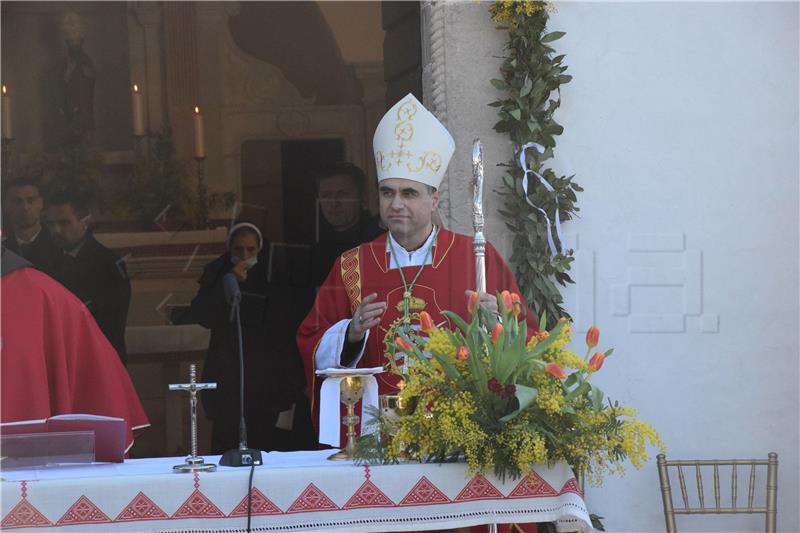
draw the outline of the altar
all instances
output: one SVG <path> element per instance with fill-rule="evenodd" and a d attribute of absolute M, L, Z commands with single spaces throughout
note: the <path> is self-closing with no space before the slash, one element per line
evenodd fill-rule
<path fill-rule="evenodd" d="M 592 531 L 588 513 L 572 471 L 567 465 L 537 466 L 524 478 L 516 480 L 468 474 L 466 463 L 427 464 L 411 463 L 381 466 L 327 461 L 330 450 L 299 452 L 271 452 L 264 455 L 264 464 L 253 469 L 250 497 L 252 531 L 404 531 L 455 528 L 490 523 L 544 522 L 557 521 L 559 531 Z M 184 462 L 180 457 L 129 460 L 120 464 L 77 465 L 2 472 L 2 529 L 25 531 L 45 527 L 60 531 L 172 532 L 183 531 L 213 531 L 242 532 L 247 530 L 248 497 L 251 469 L 220 467 L 213 473 L 173 474 L 171 466 Z M 217 462 L 218 457 L 208 457 L 207 461 Z"/>

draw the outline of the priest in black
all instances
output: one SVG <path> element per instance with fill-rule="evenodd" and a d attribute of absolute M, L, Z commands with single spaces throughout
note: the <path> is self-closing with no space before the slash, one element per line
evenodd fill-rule
<path fill-rule="evenodd" d="M 213 422 L 211 452 L 218 453 L 238 447 L 240 418 L 238 337 L 237 328 L 224 294 L 223 277 L 231 272 L 236 276 L 242 295 L 240 306 L 244 368 L 245 417 L 248 447 L 263 450 L 282 450 L 315 449 L 316 443 L 310 420 L 309 403 L 304 393 L 305 383 L 303 368 L 295 347 L 294 334 L 304 312 L 291 287 L 269 280 L 270 246 L 264 244 L 260 230 L 253 224 L 242 222 L 232 227 L 226 242 L 227 252 L 206 266 L 199 281 L 199 290 L 191 305 L 191 317 L 212 332 L 202 375 L 203 382 L 217 382 L 217 389 L 203 392 L 201 399 L 207 417 Z"/>
<path fill-rule="evenodd" d="M 18 178 L 8 183 L 4 189 L 3 199 L 6 222 L 3 243 L 5 248 L 17 254 L 29 262 L 36 268 L 49 275 L 53 276 L 57 260 L 62 254 L 53 242 L 47 230 L 43 229 L 42 222 L 43 200 L 41 187 L 36 180 L 28 178 Z"/>
<path fill-rule="evenodd" d="M 58 258 L 53 277 L 78 297 L 88 308 L 100 328 L 117 352 L 122 362 L 126 363 L 125 329 L 131 296 L 131 287 L 124 261 L 113 251 L 99 243 L 88 228 L 90 212 L 88 199 L 77 191 L 58 191 L 48 196 L 46 203 L 46 224 L 53 242 L 62 250 Z"/>
<path fill-rule="evenodd" d="M 363 243 L 371 241 L 386 230 L 380 226 L 380 219 L 365 209 L 365 175 L 362 169 L 350 162 L 339 162 L 320 172 L 317 177 L 317 196 L 319 206 L 317 216 L 317 238 L 312 250 L 312 281 L 316 287 L 321 286 L 328 274 L 336 258 L 344 252 Z"/>

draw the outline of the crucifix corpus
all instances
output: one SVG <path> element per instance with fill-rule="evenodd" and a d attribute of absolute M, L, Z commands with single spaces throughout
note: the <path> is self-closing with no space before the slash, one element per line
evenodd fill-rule
<path fill-rule="evenodd" d="M 208 472 L 216 470 L 216 464 L 205 463 L 203 458 L 197 455 L 197 392 L 204 390 L 216 389 L 217 383 L 196 383 L 196 364 L 190 364 L 190 378 L 189 383 L 179 384 L 169 384 L 169 391 L 185 391 L 189 393 L 190 415 L 191 455 L 187 457 L 185 463 L 173 466 L 173 471 L 183 473 L 198 471 L 206 471 Z"/>

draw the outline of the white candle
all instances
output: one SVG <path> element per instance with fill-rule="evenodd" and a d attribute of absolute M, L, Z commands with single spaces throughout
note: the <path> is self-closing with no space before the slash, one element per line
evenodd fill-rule
<path fill-rule="evenodd" d="M 2 139 L 12 139 L 12 127 L 11 104 L 11 99 L 6 85 L 2 83 L 2 104 L 0 108 L 0 114 L 2 114 Z"/>
<path fill-rule="evenodd" d="M 133 86 L 132 99 L 133 129 L 133 135 L 138 137 L 145 136 L 145 129 L 144 110 L 142 97 L 143 97 L 138 85 L 134 84 Z"/>
<path fill-rule="evenodd" d="M 204 129 L 203 117 L 198 106 L 194 107 L 194 130 L 195 158 L 205 158 Z"/>

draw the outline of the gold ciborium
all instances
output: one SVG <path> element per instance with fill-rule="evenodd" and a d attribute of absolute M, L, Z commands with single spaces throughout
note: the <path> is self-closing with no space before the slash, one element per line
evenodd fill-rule
<path fill-rule="evenodd" d="M 355 444 L 356 432 L 355 427 L 360 421 L 360 417 L 355 414 L 355 406 L 362 398 L 364 391 L 364 381 L 362 376 L 351 376 L 343 378 L 340 384 L 340 401 L 347 406 L 347 413 L 342 418 L 342 424 L 347 427 L 347 439 L 345 448 L 328 457 L 329 460 L 348 460 L 352 458 L 352 454 Z"/>

